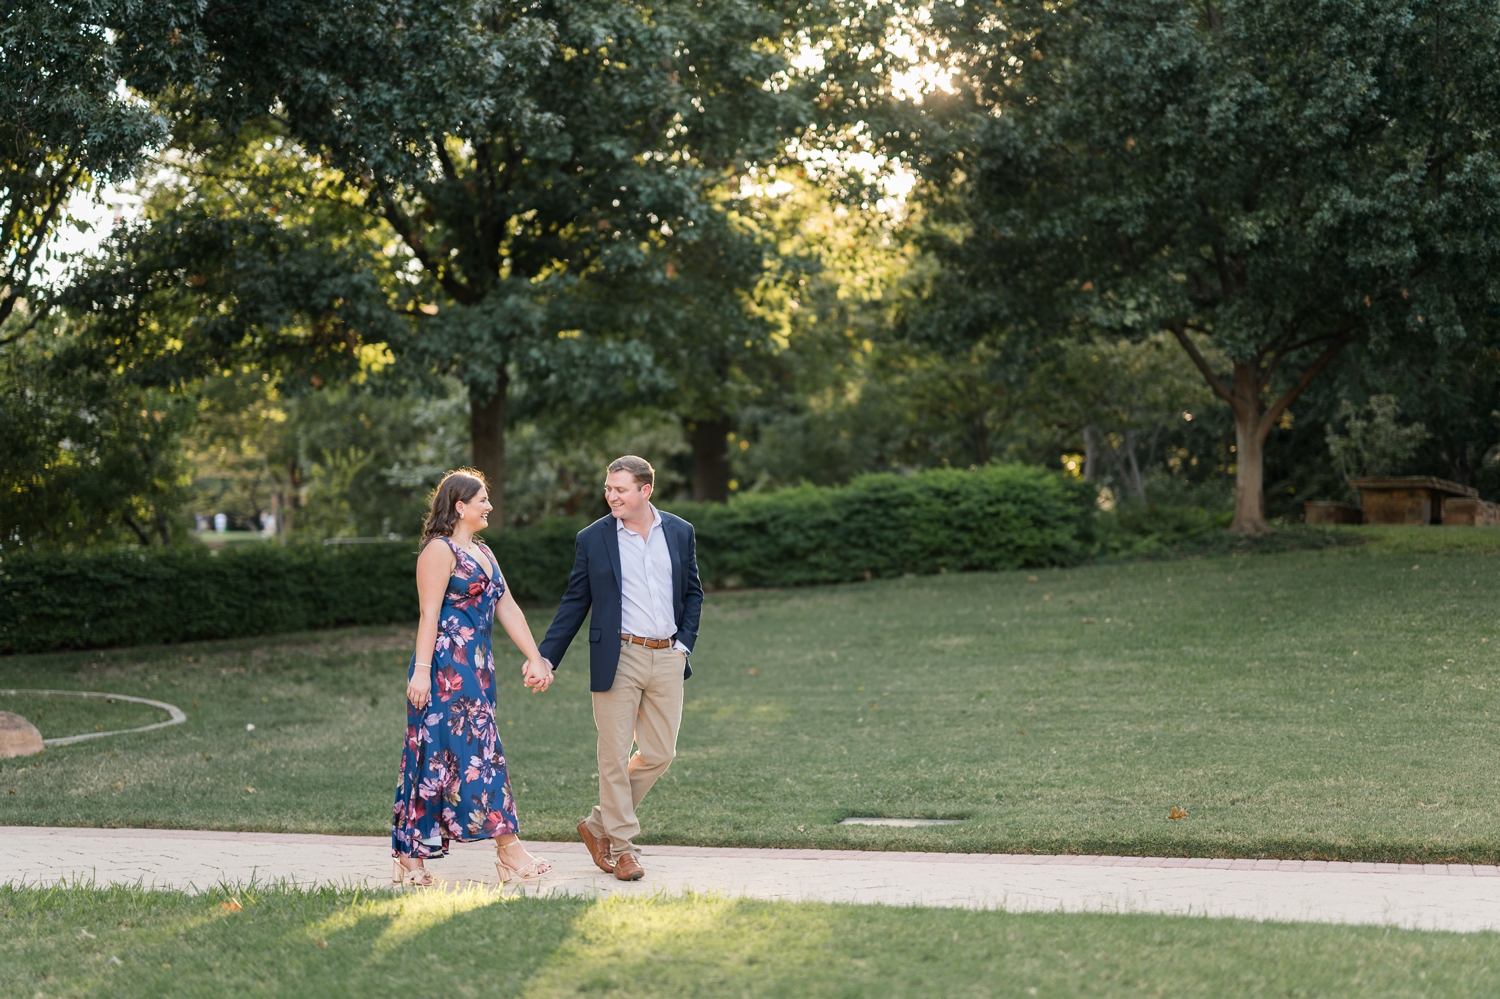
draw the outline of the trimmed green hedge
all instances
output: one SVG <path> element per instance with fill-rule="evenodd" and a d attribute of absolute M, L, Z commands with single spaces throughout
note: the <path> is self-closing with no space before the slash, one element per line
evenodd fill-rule
<path fill-rule="evenodd" d="M 1094 495 L 1089 485 L 1040 468 L 996 464 L 976 471 L 936 470 L 909 476 L 870 475 L 836 488 L 807 487 L 738 498 L 729 504 L 674 504 L 671 509 L 696 525 L 701 575 L 710 586 L 791 586 L 953 570 L 992 570 L 1074 563 L 1092 549 Z M 337 546 L 255 544 L 214 551 L 199 548 L 20 554 L 0 562 L 0 651 L 25 652 L 226 638 L 348 625 L 415 622 L 418 612 L 414 581 L 415 554 L 408 543 Z M 535 529 L 508 532 L 491 543 L 513 592 L 522 600 L 553 602 L 563 593 L 574 555 L 574 536 L 586 521 L 561 517 Z"/>
<path fill-rule="evenodd" d="M 771 493 L 742 495 L 728 504 L 675 504 L 670 509 L 694 524 L 697 533 L 701 576 L 712 586 L 790 586 L 959 570 L 997 570 L 1071 563 L 1088 554 L 1091 544 L 1095 492 L 1091 485 L 1039 467 L 1008 464 L 974 470 L 940 469 L 910 475 L 882 474 L 864 476 L 843 487 L 823 488 L 808 486 Z"/>
<path fill-rule="evenodd" d="M 247 544 L 223 548 L 139 549 L 13 555 L 0 562 L 0 652 L 34 652 L 227 638 L 351 625 L 416 622 L 418 608 L 414 578 L 416 555 L 411 542 L 335 546 Z M 521 600 L 555 601 L 564 589 L 574 553 L 574 537 L 583 521 L 560 519 L 538 529 L 508 533 L 491 544 L 511 587 Z"/>
<path fill-rule="evenodd" d="M 25 554 L 7 557 L 0 567 L 0 648 L 18 652 L 185 641 L 388 621 L 412 616 L 416 606 L 413 582 L 415 556 L 395 545 L 365 545 L 336 548 L 251 544 L 215 552 L 202 548 Z"/>

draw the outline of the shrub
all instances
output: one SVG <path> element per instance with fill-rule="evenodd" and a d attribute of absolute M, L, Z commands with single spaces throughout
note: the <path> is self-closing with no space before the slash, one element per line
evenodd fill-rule
<path fill-rule="evenodd" d="M 1273 532 L 1261 536 L 1242 537 L 1227 531 L 1233 515 L 1228 511 L 1214 511 L 1200 507 L 1128 502 L 1098 517 L 1096 528 L 1097 547 L 1096 558 L 1105 561 L 1238 555 L 1307 550 L 1363 544 L 1368 540 L 1359 532 L 1302 525 L 1283 525 Z"/>
<path fill-rule="evenodd" d="M 844 487 L 806 487 L 738 498 L 729 504 L 676 504 L 672 509 L 695 523 L 702 575 L 711 586 L 790 586 L 952 570 L 995 570 L 1075 562 L 1092 551 L 1093 487 L 1041 468 L 996 464 L 976 471 L 936 470 L 909 476 L 867 475 Z M 415 553 L 409 543 L 329 546 L 253 544 L 214 552 L 204 548 L 111 550 L 74 553 L 21 553 L 0 561 L 0 650 L 22 652 L 227 638 L 338 626 L 416 621 Z M 565 589 L 581 519 L 556 518 L 534 528 L 507 532 L 490 543 L 517 599 L 552 603 Z"/>
<path fill-rule="evenodd" d="M 701 576 L 713 586 L 791 586 L 944 571 L 1013 569 L 1074 562 L 1087 555 L 1091 547 L 1094 487 L 1040 467 L 996 464 L 978 470 L 938 469 L 907 476 L 881 474 L 864 476 L 843 487 L 805 487 L 738 497 L 727 505 L 677 504 L 671 509 L 693 523 L 697 531 Z"/>
<path fill-rule="evenodd" d="M 1232 512 L 1208 510 L 1202 507 L 1123 501 L 1113 510 L 1099 515 L 1096 533 L 1101 554 L 1108 556 L 1147 557 L 1170 551 L 1179 546 L 1222 534 L 1232 522 Z"/>
<path fill-rule="evenodd" d="M 7 557 L 0 567 L 0 648 L 23 652 L 248 636 L 273 632 L 412 619 L 416 605 L 413 583 L 415 556 L 397 544 L 340 547 L 249 545 L 215 552 L 202 548 L 158 549 L 119 549 L 70 553 L 25 553 Z"/>
<path fill-rule="evenodd" d="M 416 622 L 418 609 L 414 578 L 416 556 L 411 542 L 340 546 L 251 544 L 214 551 L 201 547 L 173 549 L 118 549 L 69 553 L 24 553 L 6 557 L 0 565 L 0 651 L 28 652 L 228 638 L 348 625 Z M 552 601 L 562 594 L 571 564 L 579 521 L 559 520 L 533 530 L 512 532 L 491 543 L 509 584 L 519 599 Z"/>
<path fill-rule="evenodd" d="M 556 517 L 546 520 L 534 527 L 508 531 L 487 542 L 495 554 L 507 582 L 518 600 L 549 604 L 555 603 L 564 592 L 575 556 L 576 534 L 590 521 L 585 518 Z"/>

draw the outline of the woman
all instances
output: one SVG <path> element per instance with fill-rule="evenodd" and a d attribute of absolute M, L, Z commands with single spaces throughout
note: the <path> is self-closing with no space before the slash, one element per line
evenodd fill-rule
<path fill-rule="evenodd" d="M 393 882 L 428 886 L 433 880 L 423 861 L 445 855 L 448 842 L 495 838 L 499 880 L 534 880 L 552 869 L 547 861 L 531 856 L 519 842 L 513 795 L 495 723 L 495 678 L 491 628 L 496 617 L 527 659 L 524 684 L 537 693 L 549 687 L 553 673 L 539 653 L 521 610 L 507 590 L 494 556 L 474 535 L 487 526 L 491 507 L 483 474 L 469 468 L 448 473 L 433 492 L 416 572 L 421 614 L 407 688 L 408 718 L 405 748 L 393 816 Z"/>

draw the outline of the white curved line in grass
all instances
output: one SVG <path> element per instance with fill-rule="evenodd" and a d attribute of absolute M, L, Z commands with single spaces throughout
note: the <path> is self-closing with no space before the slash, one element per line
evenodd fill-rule
<path fill-rule="evenodd" d="M 44 739 L 43 744 L 47 747 L 66 745 L 109 736 L 145 732 L 182 723 L 187 719 L 185 713 L 177 706 L 161 701 L 126 695 L 102 692 L 67 690 L 29 689 L 0 689 L 0 695 L 74 696 L 146 704 L 168 712 L 169 720 L 137 728 L 89 733 L 66 737 Z"/>

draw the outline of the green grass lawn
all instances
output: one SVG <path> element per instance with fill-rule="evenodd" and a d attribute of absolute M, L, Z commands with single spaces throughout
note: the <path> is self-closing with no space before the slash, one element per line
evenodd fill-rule
<path fill-rule="evenodd" d="M 612 901 L 504 899 L 487 890 L 406 894 L 268 890 L 234 893 L 239 911 L 228 910 L 224 892 L 196 896 L 125 889 L 0 890 L 0 995 L 60 997 L 385 996 L 514 997 L 831 997 L 1234 996 L 1493 996 L 1500 957 L 1500 935 L 1403 932 L 1389 929 L 1147 916 L 1025 915 L 957 910 L 771 903 L 696 896 Z"/>
<path fill-rule="evenodd" d="M 958 574 L 804 590 L 714 595 L 707 603 L 677 761 L 642 808 L 646 842 L 748 845 L 1500 861 L 1500 602 L 1500 530 L 1421 528 L 1369 532 L 1375 541 L 1359 548 L 997 574 Z M 379 833 L 386 830 L 401 741 L 408 630 L 391 628 L 0 660 L 0 687 L 68 687 L 138 694 L 179 704 L 190 716 L 183 726 L 51 750 L 39 759 L 0 761 L 0 822 Z M 567 839 L 596 794 L 585 648 L 578 641 L 549 693 L 528 695 L 510 670 L 500 687 L 499 716 L 526 836 Z M 838 827 L 839 818 L 861 814 L 966 818 L 963 825 L 926 830 Z M 40 728 L 54 732 L 49 703 Z M 549 615 L 530 613 L 539 631 Z"/>

